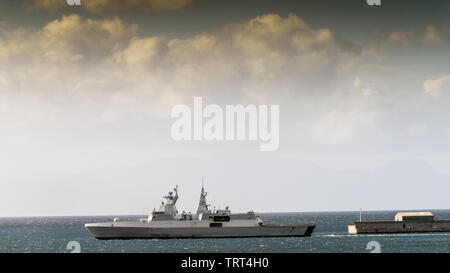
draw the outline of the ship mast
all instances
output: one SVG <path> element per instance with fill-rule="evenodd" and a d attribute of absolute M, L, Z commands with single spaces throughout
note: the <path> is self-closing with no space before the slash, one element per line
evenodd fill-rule
<path fill-rule="evenodd" d="M 202 186 L 201 190 L 199 203 L 197 211 L 197 217 L 200 217 L 200 214 L 204 213 L 209 211 L 208 206 L 206 200 L 207 192 L 205 192 L 204 187 L 204 180 L 202 176 Z"/>

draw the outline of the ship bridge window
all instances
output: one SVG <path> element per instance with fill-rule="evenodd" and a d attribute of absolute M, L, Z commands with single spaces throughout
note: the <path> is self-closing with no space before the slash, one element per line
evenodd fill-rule
<path fill-rule="evenodd" d="M 230 220 L 230 216 L 214 216 L 213 221 L 218 222 L 229 222 Z"/>
<path fill-rule="evenodd" d="M 209 226 L 212 227 L 222 227 L 223 224 L 221 223 L 210 223 Z"/>

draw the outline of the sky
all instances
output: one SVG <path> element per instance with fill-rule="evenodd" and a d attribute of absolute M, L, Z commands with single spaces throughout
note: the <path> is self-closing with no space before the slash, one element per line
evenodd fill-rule
<path fill-rule="evenodd" d="M 0 1 L 0 217 L 19 216 L 145 214 L 159 206 L 162 196 L 179 184 L 178 210 L 196 211 L 203 176 L 209 203 L 222 208 L 229 206 L 232 211 L 282 212 L 309 211 L 450 209 L 450 36 L 449 1 L 382 0 L 382 6 L 368 6 L 364 0 L 332 1 L 325 0 L 313 1 L 114 0 L 82 0 L 82 6 L 69 6 L 62 0 Z M 280 145 L 277 151 L 261 152 L 256 141 L 175 141 L 171 135 L 171 109 L 178 104 L 193 106 L 194 97 L 202 97 L 204 104 L 229 105 L 280 105 Z"/>

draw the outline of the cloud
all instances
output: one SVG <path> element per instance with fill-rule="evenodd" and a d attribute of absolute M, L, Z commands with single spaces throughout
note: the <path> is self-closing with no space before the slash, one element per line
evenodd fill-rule
<path fill-rule="evenodd" d="M 434 25 L 428 25 L 425 30 L 425 32 L 423 35 L 423 40 L 425 44 L 438 45 L 444 44 L 446 39 L 437 29 Z"/>
<path fill-rule="evenodd" d="M 251 93 L 254 87 L 263 84 L 265 92 L 272 93 L 274 88 L 296 89 L 296 92 L 326 92 L 326 89 L 312 90 L 306 87 L 321 83 L 336 76 L 339 72 L 344 70 L 357 60 L 360 53 L 360 48 L 354 44 L 342 40 L 327 29 L 313 29 L 303 21 L 300 17 L 292 15 L 285 18 L 273 14 L 254 18 L 244 23 L 227 25 L 215 33 L 201 33 L 194 37 L 186 39 L 175 39 L 167 42 L 165 46 L 160 38 L 135 39 L 131 42 L 129 47 L 117 52 L 113 59 L 122 68 L 126 68 L 131 70 L 142 69 L 144 59 L 147 66 L 147 71 L 157 72 L 167 71 L 163 77 L 175 84 L 178 90 L 183 90 L 189 94 L 193 92 L 212 92 L 219 89 L 221 85 L 229 85 L 236 93 L 242 91 Z M 298 76 L 292 78 L 293 73 Z M 284 83 L 280 86 L 280 79 Z"/>
<path fill-rule="evenodd" d="M 105 59 L 118 50 L 128 45 L 130 39 L 136 35 L 137 29 L 137 25 L 125 26 L 120 19 L 116 18 L 109 20 L 98 20 L 84 19 L 78 15 L 64 16 L 60 20 L 56 20 L 49 23 L 41 29 L 35 32 L 23 30 L 7 31 L 4 33 L 5 39 L 0 40 L 0 46 L 1 50 L 0 59 L 3 64 L 7 63 L 16 65 L 22 63 L 33 63 L 38 60 L 42 63 L 63 63 L 94 62 Z"/>
<path fill-rule="evenodd" d="M 107 70 L 95 69 L 98 73 L 107 71 L 111 74 L 123 74 L 123 78 L 115 78 L 118 82 L 122 79 L 162 82 L 171 82 L 183 92 L 189 89 L 193 91 L 210 90 L 222 79 L 228 81 L 234 78 L 239 92 L 254 86 L 256 82 L 269 84 L 276 79 L 283 79 L 286 89 L 291 88 L 301 80 L 305 82 L 297 87 L 305 92 L 314 92 L 301 86 L 324 83 L 323 75 L 331 79 L 357 61 L 361 50 L 357 45 L 341 39 L 327 29 L 315 29 L 306 24 L 300 17 L 293 15 L 283 18 L 274 14 L 257 17 L 239 24 L 230 24 L 213 33 L 202 33 L 192 38 L 167 40 L 160 37 L 138 38 L 136 25 L 126 25 L 118 18 L 103 20 L 84 19 L 78 15 L 63 16 L 60 20 L 52 21 L 36 32 L 21 29 L 5 32 L 5 38 L 0 39 L 0 59 L 5 67 L 13 68 L 25 64 L 29 69 L 47 64 L 62 64 L 68 69 L 72 67 L 91 69 L 90 64 Z M 31 77 L 28 81 L 33 81 L 36 77 Z M 292 73 L 298 76 L 291 77 Z M 45 70 L 40 72 L 45 75 Z M 321 72 L 319 77 L 316 72 Z"/>
<path fill-rule="evenodd" d="M 408 32 L 394 31 L 392 32 L 391 32 L 386 36 L 385 43 L 390 44 L 406 46 L 410 45 L 413 39 L 414 37 L 415 39 L 415 32 L 411 31 Z"/>
<path fill-rule="evenodd" d="M 195 0 L 83 0 L 81 7 L 92 13 L 112 12 L 131 11 L 156 12 L 162 12 L 176 10 L 183 8 L 190 4 Z M 53 12 L 68 6 L 65 0 L 34 0 L 33 6 L 34 8 L 48 10 Z"/>
<path fill-rule="evenodd" d="M 444 27 L 437 27 L 431 24 L 426 26 L 421 30 L 393 30 L 389 32 L 385 33 L 379 33 L 373 34 L 370 43 L 370 47 L 375 47 L 379 49 L 406 48 L 441 47 L 448 47 L 450 44 L 450 38 L 448 34 L 448 30 Z"/>
<path fill-rule="evenodd" d="M 64 0 L 33 0 L 32 7 L 33 7 L 37 9 L 43 9 L 48 10 L 54 12 L 63 8 L 67 6 L 67 2 Z"/>
<path fill-rule="evenodd" d="M 312 27 L 295 14 L 284 17 L 275 14 L 268 14 L 245 21 L 226 25 L 213 32 L 199 34 L 190 38 L 169 40 L 163 37 L 138 37 L 138 26 L 125 24 L 118 18 L 102 20 L 86 19 L 78 15 L 65 16 L 49 23 L 37 31 L 22 29 L 5 31 L 0 41 L 0 87 L 6 105 L 20 105 L 15 109 L 26 109 L 18 115 L 26 115 L 26 120 L 42 119 L 42 123 L 72 122 L 89 124 L 104 123 L 108 126 L 115 124 L 123 126 L 125 121 L 142 122 L 155 119 L 169 119 L 170 109 L 177 103 L 191 103 L 194 96 L 203 96 L 205 103 L 228 104 L 281 104 L 287 120 L 304 124 L 308 141 L 336 145 L 350 142 L 362 134 L 375 128 L 383 115 L 383 105 L 390 100 L 382 97 L 394 94 L 386 81 L 410 82 L 402 76 L 386 69 L 365 64 L 360 46 L 335 34 L 329 29 Z M 32 115 L 37 108 L 41 115 Z"/>
<path fill-rule="evenodd" d="M 39 29 L 9 29 L 3 26 L 0 42 L 0 162 L 9 171 L 0 173 L 6 186 L 19 183 L 21 188 L 58 189 L 64 192 L 66 185 L 82 190 L 77 181 L 83 181 L 98 190 L 105 185 L 116 187 L 132 173 L 137 174 L 122 192 L 147 185 L 148 180 L 154 181 L 154 171 L 160 171 L 166 181 L 179 181 L 178 173 L 165 171 L 168 167 L 155 164 L 168 157 L 167 166 L 185 166 L 187 161 L 193 164 L 179 173 L 190 172 L 192 182 L 204 166 L 195 158 L 220 158 L 212 165 L 219 168 L 232 162 L 242 173 L 257 174 L 262 167 L 253 160 L 264 159 L 273 164 L 272 174 L 286 173 L 276 169 L 286 163 L 298 166 L 298 157 L 337 169 L 352 168 L 369 168 L 396 157 L 407 157 L 415 153 L 433 158 L 437 148 L 447 160 L 445 142 L 429 137 L 448 123 L 448 104 L 423 99 L 423 90 L 431 94 L 443 94 L 448 88 L 448 77 L 420 81 L 428 71 L 421 71 L 422 63 L 412 59 L 414 73 L 402 67 L 393 67 L 391 62 L 379 63 L 363 55 L 366 48 L 344 38 L 327 28 L 315 28 L 296 15 L 284 17 L 274 14 L 268 14 L 237 23 L 231 23 L 214 31 L 202 33 L 183 39 L 169 39 L 159 36 L 139 37 L 137 25 L 128 25 L 118 18 L 102 20 L 84 18 L 78 15 L 63 16 Z M 205 104 L 280 104 L 280 150 L 272 156 L 262 156 L 254 143 L 174 143 L 170 136 L 170 110 L 177 103 L 192 105 L 193 96 L 202 96 Z M 314 179 L 315 174 L 303 179 L 292 179 L 293 184 Z M 111 170 L 123 171 L 123 177 L 111 176 Z M 125 166 L 141 166 L 139 174 Z M 295 159 L 282 161 L 277 158 L 291 155 Z M 27 192 L 16 187 L 17 193 L 26 196 Z M 327 175 L 323 181 L 335 181 Z M 428 40 L 434 40 L 431 29 Z"/>
<path fill-rule="evenodd" d="M 446 75 L 448 76 L 443 76 L 439 78 L 426 80 L 424 83 L 424 92 L 429 95 L 433 97 L 439 97 L 445 93 L 450 91 L 450 75 Z"/>

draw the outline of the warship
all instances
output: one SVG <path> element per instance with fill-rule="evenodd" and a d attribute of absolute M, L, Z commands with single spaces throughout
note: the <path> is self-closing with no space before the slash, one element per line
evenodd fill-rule
<path fill-rule="evenodd" d="M 163 201 L 159 210 L 154 209 L 147 217 L 134 221 L 121 221 L 116 217 L 112 222 L 96 223 L 89 223 L 85 224 L 86 229 L 97 239 L 103 240 L 112 239 L 158 239 L 181 238 L 228 238 L 251 237 L 296 237 L 311 236 L 315 226 L 314 224 L 292 225 L 266 225 L 258 214 L 252 211 L 245 213 L 231 213 L 228 206 L 223 210 L 210 209 L 210 205 L 207 205 L 206 198 L 207 194 L 202 185 L 198 208 L 195 217 L 190 213 L 183 212 L 179 214 L 176 207 L 176 203 L 179 197 L 177 185 L 174 191 L 165 196 L 166 202 Z"/>
<path fill-rule="evenodd" d="M 360 213 L 360 220 L 355 222 L 353 225 L 348 225 L 348 233 L 352 235 L 361 234 L 372 234 L 395 233 L 419 233 L 442 232 L 450 232 L 450 220 L 435 220 L 434 215 L 430 212 L 400 212 L 395 215 L 394 221 L 362 221 L 362 217 Z"/>

